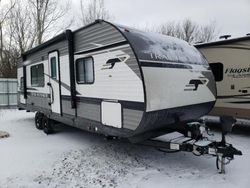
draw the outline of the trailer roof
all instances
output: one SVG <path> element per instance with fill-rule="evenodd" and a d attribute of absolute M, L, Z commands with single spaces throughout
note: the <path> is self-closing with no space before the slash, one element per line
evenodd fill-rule
<path fill-rule="evenodd" d="M 52 44 L 63 40 L 66 39 L 66 35 L 67 29 L 66 31 L 62 33 L 47 41 L 33 48 L 32 48 L 29 50 L 23 53 L 22 55 L 28 55 L 38 51 Z"/>
<path fill-rule="evenodd" d="M 39 45 L 34 47 L 27 51 L 22 54 L 24 56 L 31 54 L 40 50 L 49 46 L 50 45 L 61 41 L 67 39 L 67 33 L 69 32 L 73 32 L 69 29 L 66 30 L 60 34 L 58 34 L 58 35 L 43 43 Z M 73 31 L 74 33 L 84 29 L 93 25 L 97 23 L 99 23 L 103 20 L 97 20 L 94 22 L 89 24 L 74 31 Z"/>
<path fill-rule="evenodd" d="M 128 41 L 134 49 L 140 61 L 146 60 L 147 61 L 151 61 L 174 62 L 178 63 L 199 64 L 206 64 L 207 62 L 203 56 L 196 48 L 184 41 L 177 38 L 156 33 L 147 32 L 139 30 L 125 26 L 114 24 L 126 37 Z"/>
<path fill-rule="evenodd" d="M 124 36 L 134 49 L 137 55 L 140 60 L 157 61 L 163 61 L 184 63 L 199 64 L 205 64 L 206 62 L 205 58 L 195 48 L 184 41 L 176 38 L 164 35 L 142 31 L 125 26 L 120 25 L 107 22 L 103 20 L 97 20 L 90 24 L 80 28 L 74 31 L 68 30 L 47 41 L 42 44 L 31 49 L 23 54 L 21 55 L 25 56 L 34 53 L 55 43 L 68 39 L 68 33 L 75 33 L 82 30 L 87 28 L 95 24 L 100 24 L 103 22 L 110 24 L 110 26 L 114 27 L 124 35 Z"/>
<path fill-rule="evenodd" d="M 219 41 L 210 42 L 206 43 L 195 44 L 194 46 L 198 48 L 202 47 L 206 47 L 220 45 L 230 44 L 230 43 L 243 41 L 250 40 L 250 36 L 243 36 L 245 37 L 240 37 L 231 39 L 227 39 Z"/>

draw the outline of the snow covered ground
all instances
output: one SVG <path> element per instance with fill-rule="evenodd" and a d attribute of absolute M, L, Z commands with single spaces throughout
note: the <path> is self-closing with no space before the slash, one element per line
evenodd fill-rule
<path fill-rule="evenodd" d="M 59 128 L 57 133 L 52 135 L 45 135 L 42 131 L 38 131 L 34 125 L 34 114 L 23 111 L 11 110 L 0 110 L 0 130 L 10 132 L 10 138 L 0 139 L 0 188 L 8 187 L 12 188 L 21 187 L 28 187 L 32 188 L 41 187 L 65 187 L 107 188 L 111 187 L 132 188 L 140 188 L 193 187 L 206 188 L 210 187 L 245 188 L 250 188 L 250 129 L 248 129 L 249 133 L 243 134 L 244 133 L 231 134 L 228 140 L 235 146 L 243 152 L 243 156 L 237 158 L 226 167 L 227 172 L 224 176 L 217 173 L 215 165 L 215 159 L 211 157 L 197 157 L 189 153 L 180 152 L 176 153 L 163 153 L 152 148 L 139 146 L 128 143 L 123 140 L 106 141 L 103 136 L 92 134 L 73 128 L 62 125 Z"/>

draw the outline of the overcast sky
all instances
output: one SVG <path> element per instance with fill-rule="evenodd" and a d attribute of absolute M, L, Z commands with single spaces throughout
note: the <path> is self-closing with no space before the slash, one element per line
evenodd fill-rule
<path fill-rule="evenodd" d="M 220 35 L 225 34 L 230 34 L 235 37 L 243 36 L 250 32 L 250 0 L 105 0 L 106 9 L 112 14 L 114 18 L 114 22 L 119 23 L 123 25 L 144 27 L 146 25 L 158 25 L 165 22 L 172 21 L 179 21 L 188 18 L 200 24 L 207 24 L 212 21 L 215 21 Z M 76 12 L 80 9 L 79 0 L 72 0 L 72 14 Z M 9 2 L 9 0 L 2 0 L 2 2 Z M 86 2 L 91 1 L 89 0 L 85 0 Z M 62 3 L 65 1 L 59 1 Z"/>
<path fill-rule="evenodd" d="M 106 5 L 106 9 L 114 16 L 116 22 L 125 25 L 134 26 L 155 25 L 166 22 L 175 20 L 177 21 L 189 18 L 196 22 L 200 24 L 206 24 L 212 21 L 216 21 L 216 24 L 219 29 L 220 34 L 230 34 L 234 37 L 240 36 L 244 36 L 246 33 L 250 33 L 250 0 L 105 0 Z M 74 6 L 78 6 L 77 5 L 78 0 L 73 0 Z"/>

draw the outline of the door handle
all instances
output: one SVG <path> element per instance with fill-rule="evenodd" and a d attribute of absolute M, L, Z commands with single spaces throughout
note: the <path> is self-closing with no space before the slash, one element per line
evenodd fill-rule
<path fill-rule="evenodd" d="M 49 85 L 51 97 L 51 102 L 49 102 L 49 106 L 50 105 L 54 103 L 54 93 L 53 88 L 50 82 L 48 82 L 47 85 L 48 87 Z"/>

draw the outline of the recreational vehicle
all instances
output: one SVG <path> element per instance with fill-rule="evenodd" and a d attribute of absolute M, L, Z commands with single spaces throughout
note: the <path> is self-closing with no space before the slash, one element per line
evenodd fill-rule
<path fill-rule="evenodd" d="M 215 106 L 209 115 L 221 116 L 222 115 L 229 115 L 238 118 L 250 119 L 250 36 L 246 36 L 240 38 L 228 39 L 220 41 L 201 44 L 195 45 L 205 57 L 208 61 L 213 72 L 215 77 L 217 88 L 217 100 Z"/>
<path fill-rule="evenodd" d="M 38 111 L 36 118 L 37 128 L 45 127 L 45 131 L 49 131 L 52 120 L 57 121 L 98 133 L 129 138 L 149 132 L 150 133 L 158 130 L 165 131 L 177 129 L 177 125 L 182 122 L 196 119 L 208 113 L 214 105 L 216 93 L 213 75 L 206 60 L 196 49 L 185 42 L 175 38 L 143 32 L 103 21 L 98 21 L 73 32 L 69 30 L 21 55 L 23 60 L 18 67 L 18 78 L 20 86 L 19 107 L 32 111 Z"/>
<path fill-rule="evenodd" d="M 221 142 L 200 142 L 202 138 L 201 124 L 197 122 L 189 123 L 208 113 L 214 107 L 216 96 L 216 88 L 213 74 L 206 60 L 196 48 L 181 40 L 163 35 L 148 33 L 101 20 L 95 22 L 75 31 L 68 30 L 52 39 L 22 54 L 22 60 L 18 65 L 19 99 L 19 108 L 36 112 L 35 119 L 35 124 L 38 129 L 43 129 L 45 133 L 51 133 L 54 122 L 59 122 L 85 130 L 105 135 L 130 139 L 132 143 L 140 143 L 151 146 L 179 151 L 187 151 L 195 153 L 196 155 L 209 154 L 214 156 L 221 157 L 222 170 L 225 158 L 232 160 L 234 155 L 241 155 L 240 151 L 225 143 L 225 139 Z M 161 135 L 174 132 L 183 133 L 182 141 L 172 139 L 168 142 L 160 140 Z"/>

